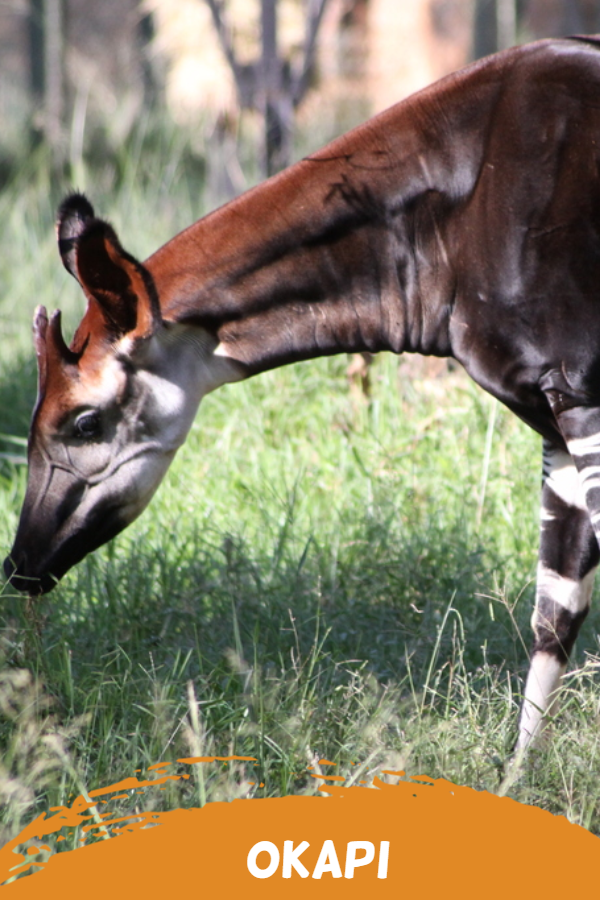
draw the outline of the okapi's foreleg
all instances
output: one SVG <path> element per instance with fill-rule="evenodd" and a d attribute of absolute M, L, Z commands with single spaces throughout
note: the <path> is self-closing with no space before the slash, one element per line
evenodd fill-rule
<path fill-rule="evenodd" d="M 536 603 L 532 621 L 534 642 L 521 715 L 517 749 L 525 748 L 538 733 L 546 714 L 552 714 L 555 708 L 557 691 L 576 637 L 589 608 L 595 570 L 600 558 L 599 546 L 591 524 L 581 477 L 570 454 L 544 440 L 544 461 Z"/>

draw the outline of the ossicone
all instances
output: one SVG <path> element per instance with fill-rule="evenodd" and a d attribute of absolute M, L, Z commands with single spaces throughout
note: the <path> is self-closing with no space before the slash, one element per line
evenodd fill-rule
<path fill-rule="evenodd" d="M 38 370 L 38 396 L 44 394 L 47 378 L 47 364 L 46 339 L 48 323 L 47 312 L 44 306 L 40 305 L 35 308 L 33 323 L 33 329 L 34 345 L 36 354 Z"/>
<path fill-rule="evenodd" d="M 34 343 L 38 367 L 38 394 L 43 396 L 47 384 L 49 373 L 64 370 L 64 366 L 77 366 L 81 355 L 76 353 L 69 348 L 64 339 L 61 326 L 61 310 L 56 310 L 48 320 L 47 312 L 45 306 L 38 306 L 34 312 L 33 329 Z"/>

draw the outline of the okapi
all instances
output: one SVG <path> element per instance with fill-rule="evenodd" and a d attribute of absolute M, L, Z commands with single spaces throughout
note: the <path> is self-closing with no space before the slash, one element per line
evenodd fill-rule
<path fill-rule="evenodd" d="M 39 370 L 38 396 L 30 429 L 28 486 L 14 545 L 4 565 L 13 586 L 31 595 L 48 592 L 75 563 L 125 528 L 147 505 L 189 429 L 202 396 L 218 387 L 291 362 L 335 353 L 406 351 L 456 358 L 476 382 L 543 436 L 543 481 L 533 649 L 520 720 L 519 748 L 525 748 L 551 712 L 571 648 L 588 608 L 600 552 L 600 36 L 545 41 L 509 50 L 475 63 L 407 99 L 187 228 L 141 264 L 123 250 L 111 226 L 98 218 L 83 195 L 68 196 L 58 212 L 58 242 L 63 264 L 82 286 L 88 306 L 69 347 L 62 337 L 59 310 L 48 320 L 43 306 L 34 313 L 34 338 Z"/>

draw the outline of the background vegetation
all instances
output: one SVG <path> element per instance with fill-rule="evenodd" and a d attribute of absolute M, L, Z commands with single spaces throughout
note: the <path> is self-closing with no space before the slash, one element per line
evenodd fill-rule
<path fill-rule="evenodd" d="M 210 800 L 316 791 L 308 767 L 324 756 L 351 782 L 367 781 L 383 769 L 404 770 L 496 792 L 512 749 L 527 653 L 536 554 L 540 440 L 468 380 L 461 371 L 389 355 L 375 359 L 370 399 L 348 384 L 346 357 L 304 363 L 225 388 L 206 398 L 191 434 L 148 512 L 123 535 L 78 566 L 51 595 L 35 604 L 38 635 L 22 599 L 5 586 L 0 597 L 0 842 L 11 838 L 38 813 L 163 761 L 201 755 L 248 755 L 258 762 L 218 768 L 145 796 L 144 808 L 197 804 Z M 36 302 L 63 307 L 68 330 L 78 322 L 84 304 L 77 287 L 60 266 L 53 235 L 54 209 L 68 185 L 50 174 L 41 150 L 2 190 L 0 414 L 0 546 L 10 549 L 25 485 L 25 441 L 36 385 L 29 321 Z M 99 211 L 112 220 L 128 250 L 142 258 L 204 211 L 202 168 L 193 168 L 184 132 L 155 129 L 148 120 L 134 132 L 120 162 L 77 172 Z M 578 645 L 552 743 L 534 754 L 510 794 L 600 832 L 598 733 L 597 634 L 598 612 L 591 614 Z M 135 812 L 138 797 L 119 800 L 121 813 Z M 58 846 L 66 850 L 80 840 L 77 830 Z"/>

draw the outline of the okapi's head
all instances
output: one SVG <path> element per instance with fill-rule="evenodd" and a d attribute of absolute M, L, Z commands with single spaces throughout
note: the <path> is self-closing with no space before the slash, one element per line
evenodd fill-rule
<path fill-rule="evenodd" d="M 74 194 L 61 205 L 57 228 L 60 253 L 65 267 L 79 282 L 87 298 L 87 309 L 69 347 L 62 337 L 59 310 L 48 319 L 44 307 L 36 309 L 33 331 L 39 372 L 38 395 L 29 436 L 27 490 L 15 542 L 3 568 L 14 587 L 32 594 L 48 592 L 75 563 L 126 527 L 146 507 L 189 428 L 204 388 L 189 382 L 189 344 L 199 369 L 199 341 L 184 340 L 176 349 L 178 328 L 162 321 L 157 296 L 149 272 L 122 248 L 111 226 L 95 217 L 91 206 L 84 196 Z"/>

